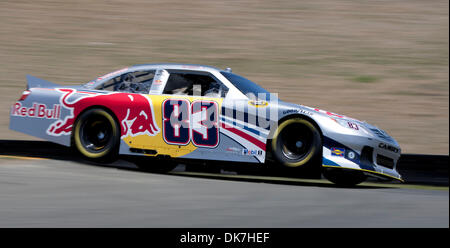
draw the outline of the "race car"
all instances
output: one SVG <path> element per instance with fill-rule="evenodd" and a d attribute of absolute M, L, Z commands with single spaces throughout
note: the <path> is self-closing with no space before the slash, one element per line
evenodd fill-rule
<path fill-rule="evenodd" d="M 306 168 L 319 169 L 327 179 L 339 185 L 353 186 L 366 180 L 368 176 L 402 181 L 401 175 L 397 172 L 396 167 L 401 151 L 398 143 L 384 131 L 370 124 L 345 116 L 319 109 L 285 102 L 253 82 L 232 72 L 230 68 L 224 70 L 210 66 L 187 64 L 143 64 L 128 67 L 109 73 L 82 85 L 70 86 L 55 84 L 27 74 L 27 88 L 10 110 L 10 129 L 63 145 L 73 147 L 85 158 L 99 162 L 112 162 L 120 155 L 135 157 L 137 166 L 145 170 L 166 171 L 173 169 L 179 159 L 207 161 L 223 161 L 266 164 L 270 161 L 278 167 L 296 171 Z M 164 163 L 153 162 L 159 158 L 164 159 Z"/>

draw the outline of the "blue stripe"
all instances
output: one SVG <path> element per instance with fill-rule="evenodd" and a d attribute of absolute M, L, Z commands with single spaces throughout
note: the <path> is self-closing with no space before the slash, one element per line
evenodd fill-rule
<path fill-rule="evenodd" d="M 245 129 L 243 130 L 246 130 L 255 134 L 259 136 L 261 136 L 261 133 L 260 132 L 245 125 L 244 126 L 238 125 L 237 125 L 233 122 L 224 118 L 225 117 L 220 118 L 225 122 L 234 126 L 235 127 L 241 127 Z"/>
<path fill-rule="evenodd" d="M 221 115 L 224 116 L 234 119 L 237 119 L 238 111 L 235 109 L 228 108 L 230 109 L 225 108 L 225 106 L 222 106 L 221 111 Z M 264 126 L 259 122 L 263 120 L 263 119 L 268 122 L 270 122 L 270 117 L 269 119 L 265 118 L 261 119 L 258 115 L 255 116 L 256 120 L 256 126 L 263 129 L 270 130 L 272 125 L 268 125 L 264 122 L 263 121 Z M 239 117 L 243 117 L 243 121 L 244 123 L 248 123 L 249 118 L 248 107 L 249 106 L 244 106 L 244 111 L 239 113 Z M 266 109 L 266 116 L 270 116 L 270 109 Z"/>
<path fill-rule="evenodd" d="M 334 166 L 341 167 L 341 166 L 334 162 L 330 160 L 325 158 L 324 156 L 323 159 L 323 165 Z"/>

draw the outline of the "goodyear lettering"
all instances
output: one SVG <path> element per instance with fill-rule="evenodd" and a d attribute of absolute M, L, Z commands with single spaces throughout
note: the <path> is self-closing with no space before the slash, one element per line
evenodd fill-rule
<path fill-rule="evenodd" d="M 291 109 L 283 111 L 283 115 L 297 113 L 308 115 L 314 115 L 311 112 L 299 109 Z"/>

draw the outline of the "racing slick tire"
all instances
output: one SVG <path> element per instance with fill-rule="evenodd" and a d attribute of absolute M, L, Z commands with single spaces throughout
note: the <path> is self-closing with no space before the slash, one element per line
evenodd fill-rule
<path fill-rule="evenodd" d="M 73 132 L 73 145 L 80 154 L 87 159 L 95 162 L 108 163 L 114 162 L 118 157 L 118 152 L 120 141 L 120 127 L 114 116 L 105 110 L 100 108 L 92 108 L 94 109 L 89 109 L 82 113 L 80 115 L 74 123 Z"/>
<path fill-rule="evenodd" d="M 315 177 L 320 177 L 320 172 L 322 152 L 322 141 L 321 134 L 318 127 L 314 123 L 309 120 L 304 118 L 297 117 L 295 118 L 287 119 L 280 124 L 275 132 L 271 141 L 271 155 L 277 164 L 281 165 L 281 170 L 299 172 L 299 174 L 304 174 L 306 169 L 309 170 L 308 174 L 315 174 Z"/>
<path fill-rule="evenodd" d="M 165 173 L 169 172 L 175 168 L 175 167 L 179 164 L 174 161 L 164 160 L 158 160 L 158 159 L 142 157 L 143 158 L 136 158 L 133 160 L 134 164 L 138 167 L 138 169 L 145 172 L 156 173 Z"/>
<path fill-rule="evenodd" d="M 324 168 L 323 173 L 324 177 L 335 184 L 342 187 L 353 187 L 365 181 L 367 177 L 366 175 L 365 175 L 360 171 L 348 169 L 330 168 Z"/>

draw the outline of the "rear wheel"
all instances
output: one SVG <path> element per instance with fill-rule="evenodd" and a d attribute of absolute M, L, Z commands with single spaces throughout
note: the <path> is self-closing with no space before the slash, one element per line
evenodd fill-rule
<path fill-rule="evenodd" d="M 312 169 L 320 177 L 320 166 L 322 147 L 321 135 L 319 129 L 309 120 L 301 118 L 292 118 L 281 123 L 278 127 L 271 142 L 272 156 L 282 168 L 292 171 L 292 170 L 299 171 L 299 168 L 307 168 L 311 171 Z"/>
<path fill-rule="evenodd" d="M 325 178 L 339 186 L 346 187 L 352 187 L 365 181 L 367 177 L 364 173 L 360 171 L 347 169 L 331 168 L 324 168 L 323 173 L 323 174 Z"/>
<path fill-rule="evenodd" d="M 96 108 L 97 109 L 91 109 L 84 112 L 79 116 L 73 127 L 73 141 L 75 148 L 86 158 L 98 162 L 112 162 L 117 159 L 120 140 L 120 128 L 113 116 L 105 110 Z"/>

